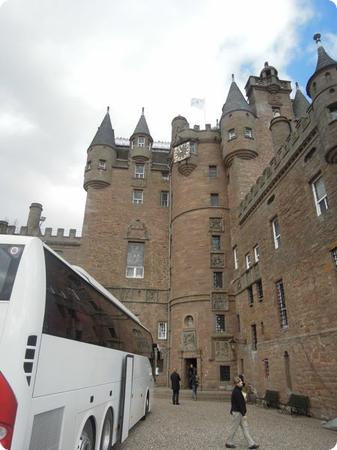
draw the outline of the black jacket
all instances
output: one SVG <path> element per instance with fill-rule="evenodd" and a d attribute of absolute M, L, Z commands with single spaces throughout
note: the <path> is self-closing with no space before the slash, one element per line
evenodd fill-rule
<path fill-rule="evenodd" d="M 232 392 L 231 399 L 231 414 L 234 410 L 234 412 L 240 412 L 243 416 L 247 413 L 246 407 L 246 403 L 241 390 L 238 386 L 235 386 L 235 387 Z"/>
<path fill-rule="evenodd" d="M 177 372 L 173 372 L 171 375 L 171 380 L 172 390 L 174 390 L 175 391 L 180 389 L 180 379 L 181 381 L 179 374 Z"/>

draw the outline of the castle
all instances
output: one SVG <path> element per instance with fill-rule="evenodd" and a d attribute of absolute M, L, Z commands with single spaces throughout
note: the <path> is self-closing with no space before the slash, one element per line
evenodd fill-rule
<path fill-rule="evenodd" d="M 83 185 L 87 193 L 82 238 L 78 238 L 73 231 L 65 238 L 62 228 L 55 237 L 49 229 L 41 236 L 39 225 L 42 207 L 32 203 L 27 225 L 20 233 L 38 235 L 71 262 L 82 266 L 131 309 L 150 330 L 159 349 L 156 353 L 157 383 L 165 385 L 174 366 L 182 376 L 183 384 L 187 386 L 187 368 L 192 364 L 197 367 L 201 389 L 228 389 L 234 375 L 242 372 L 262 397 L 266 389 L 278 390 L 284 403 L 292 392 L 310 397 L 311 411 L 316 416 L 329 418 L 337 416 L 337 76 L 337 62 L 328 55 L 321 43 L 319 35 L 315 35 L 318 46 L 317 66 L 307 85 L 307 94 L 312 100 L 311 105 L 297 86 L 294 99 L 290 99 L 291 85 L 289 81 L 279 79 L 277 69 L 266 62 L 259 76 L 250 76 L 245 87 L 247 102 L 233 78 L 218 127 L 192 128 L 183 116 L 173 118 L 171 146 L 154 142 L 143 112 L 129 141 L 116 140 L 108 110 L 88 150 Z M 0 232 L 14 233 L 13 227 L 1 221 Z"/>

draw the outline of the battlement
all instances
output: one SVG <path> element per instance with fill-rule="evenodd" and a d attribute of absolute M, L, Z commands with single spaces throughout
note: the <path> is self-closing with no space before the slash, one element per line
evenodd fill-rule
<path fill-rule="evenodd" d="M 307 115 L 297 122 L 295 128 L 289 136 L 285 144 L 279 148 L 275 156 L 271 159 L 270 163 L 264 170 L 262 174 L 251 188 L 249 193 L 245 197 L 240 204 L 239 217 L 240 224 L 242 224 L 264 199 L 281 178 L 288 170 L 301 153 L 310 145 L 317 135 L 317 130 L 314 125 L 312 107 L 308 109 Z"/>
<path fill-rule="evenodd" d="M 53 234 L 53 228 L 46 228 L 44 232 L 40 232 L 33 235 L 39 237 L 44 241 L 44 242 L 54 244 L 60 243 L 64 244 L 73 245 L 80 245 L 81 240 L 81 236 L 76 236 L 78 230 L 74 229 L 70 229 L 68 234 L 65 234 L 65 228 L 57 228 L 56 233 Z M 18 231 L 15 225 L 9 225 L 6 220 L 0 220 L 0 233 L 4 234 L 22 236 L 29 236 L 27 226 L 21 226 Z"/>

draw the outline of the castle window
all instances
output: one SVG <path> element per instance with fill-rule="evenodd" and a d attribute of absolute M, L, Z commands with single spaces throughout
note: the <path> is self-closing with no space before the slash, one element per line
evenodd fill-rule
<path fill-rule="evenodd" d="M 327 195 L 324 184 L 323 179 L 320 175 L 318 178 L 317 178 L 311 183 L 313 192 L 317 215 L 318 216 L 322 215 L 323 214 L 328 210 L 328 206 Z"/>
<path fill-rule="evenodd" d="M 251 266 L 252 264 L 251 260 L 251 256 L 250 253 L 247 253 L 245 256 L 246 267 L 247 271 Z"/>
<path fill-rule="evenodd" d="M 169 192 L 167 191 L 161 191 L 160 194 L 160 206 L 163 207 L 168 207 L 169 205 Z"/>
<path fill-rule="evenodd" d="M 266 357 L 263 361 L 264 365 L 264 374 L 266 379 L 270 378 L 269 377 L 269 361 Z"/>
<path fill-rule="evenodd" d="M 335 103 L 329 106 L 328 107 L 330 114 L 331 119 L 333 120 L 337 119 L 337 103 Z"/>
<path fill-rule="evenodd" d="M 195 154 L 196 156 L 197 152 L 197 143 L 195 142 L 189 142 L 190 148 L 190 154 Z"/>
<path fill-rule="evenodd" d="M 274 245 L 275 249 L 278 249 L 281 243 L 281 239 L 280 230 L 278 219 L 276 216 L 272 221 L 272 226 Z"/>
<path fill-rule="evenodd" d="M 127 262 L 126 275 L 127 278 L 144 278 L 144 243 L 130 243 L 129 241 L 128 246 Z"/>
<path fill-rule="evenodd" d="M 135 178 L 141 178 L 141 179 L 145 178 L 145 165 L 143 164 L 136 164 L 135 167 Z"/>
<path fill-rule="evenodd" d="M 254 258 L 256 263 L 259 262 L 260 257 L 259 250 L 259 245 L 257 245 L 253 248 L 254 252 Z"/>
<path fill-rule="evenodd" d="M 168 181 L 169 179 L 169 172 L 163 172 L 161 173 L 162 177 L 163 182 L 164 181 Z"/>
<path fill-rule="evenodd" d="M 184 323 L 185 327 L 190 328 L 192 328 L 194 325 L 194 321 L 192 316 L 191 315 L 187 315 L 184 320 Z"/>
<path fill-rule="evenodd" d="M 331 80 L 331 76 L 330 72 L 326 72 L 325 75 L 326 82 L 329 82 Z"/>
<path fill-rule="evenodd" d="M 221 249 L 221 237 L 218 235 L 212 235 L 211 242 L 211 246 L 213 251 L 217 251 Z"/>
<path fill-rule="evenodd" d="M 263 299 L 263 290 L 262 281 L 260 280 L 259 279 L 256 283 L 256 288 L 259 301 L 262 301 Z"/>
<path fill-rule="evenodd" d="M 272 107 L 272 113 L 274 118 L 277 117 L 279 117 L 281 115 L 280 108 L 278 107 Z"/>
<path fill-rule="evenodd" d="M 213 272 L 213 287 L 216 288 L 223 288 L 223 273 L 221 272 Z"/>
<path fill-rule="evenodd" d="M 232 139 L 236 138 L 236 132 L 234 128 L 232 130 L 231 128 L 228 132 L 228 140 L 232 140 Z"/>
<path fill-rule="evenodd" d="M 92 166 L 91 160 L 87 161 L 87 163 L 85 169 L 87 171 L 91 170 Z"/>
<path fill-rule="evenodd" d="M 225 331 L 225 315 L 223 314 L 216 314 L 215 317 L 215 329 L 216 333 L 221 333 Z"/>
<path fill-rule="evenodd" d="M 167 322 L 165 321 L 162 321 L 158 322 L 158 339 L 161 340 L 166 340 L 167 338 Z"/>
<path fill-rule="evenodd" d="M 335 247 L 335 248 L 331 250 L 331 255 L 333 259 L 334 263 L 337 269 L 337 247 Z"/>
<path fill-rule="evenodd" d="M 253 306 L 254 303 L 253 288 L 252 286 L 248 286 L 247 289 L 248 300 L 248 304 L 249 306 Z"/>
<path fill-rule="evenodd" d="M 285 297 L 283 281 L 279 280 L 276 284 L 277 299 L 278 303 L 280 322 L 281 328 L 286 328 L 288 327 L 287 308 L 286 310 Z"/>
<path fill-rule="evenodd" d="M 245 127 L 244 130 L 244 137 L 252 139 L 253 137 L 253 133 L 251 128 L 247 127 Z"/>
<path fill-rule="evenodd" d="M 239 265 L 238 258 L 237 246 L 236 245 L 233 249 L 233 254 L 234 268 L 235 270 L 238 269 Z"/>
<path fill-rule="evenodd" d="M 145 147 L 145 137 L 141 136 L 139 137 L 138 138 L 138 147 Z"/>
<path fill-rule="evenodd" d="M 102 170 L 106 170 L 106 160 L 99 159 L 98 164 L 98 169 Z"/>
<path fill-rule="evenodd" d="M 136 205 L 143 204 L 143 191 L 141 190 L 133 190 L 133 204 L 138 204 Z"/>
<path fill-rule="evenodd" d="M 256 324 L 252 324 L 251 327 L 252 343 L 252 350 L 257 350 L 257 335 Z"/>
<path fill-rule="evenodd" d="M 219 194 L 217 193 L 211 193 L 210 196 L 210 200 L 211 206 L 215 207 L 219 206 Z"/>
<path fill-rule="evenodd" d="M 221 365 L 220 368 L 220 381 L 230 381 L 230 366 L 225 366 Z"/>
<path fill-rule="evenodd" d="M 209 166 L 208 175 L 210 177 L 217 177 L 217 166 L 215 165 L 211 165 Z"/>

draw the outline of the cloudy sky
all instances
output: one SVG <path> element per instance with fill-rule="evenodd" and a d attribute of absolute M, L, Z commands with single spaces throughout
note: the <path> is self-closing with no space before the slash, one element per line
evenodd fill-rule
<path fill-rule="evenodd" d="M 18 226 L 25 225 L 30 202 L 43 203 L 44 226 L 81 229 L 85 202 L 85 192 L 82 187 L 86 151 L 109 105 L 111 120 L 116 136 L 129 138 L 137 123 L 143 106 L 153 140 L 169 141 L 171 119 L 178 114 L 186 116 L 191 125 L 197 123 L 204 127 L 205 119 L 200 110 L 191 108 L 190 103 L 192 97 L 206 98 L 206 122 L 215 125 L 227 95 L 232 73 L 242 90 L 249 74 L 259 74 L 265 60 L 278 68 L 280 77 L 299 82 L 303 89 L 316 64 L 316 49 L 311 35 L 321 31 L 323 44 L 332 57 L 337 58 L 337 0 L 282 0 L 274 8 L 269 0 L 238 0 L 234 2 L 215 0 L 0 0 L 0 218 Z"/>

